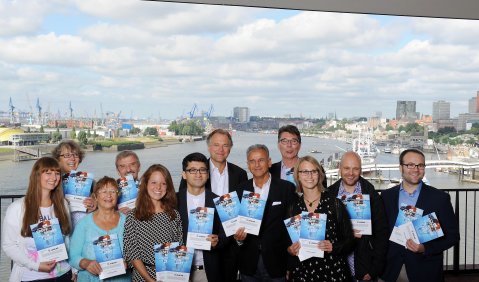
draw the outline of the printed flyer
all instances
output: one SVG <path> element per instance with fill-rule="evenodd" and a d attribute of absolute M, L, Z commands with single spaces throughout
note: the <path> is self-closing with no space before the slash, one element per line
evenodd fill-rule
<path fill-rule="evenodd" d="M 319 241 L 325 240 L 326 230 L 326 223 L 327 215 L 318 213 L 302 212 L 301 215 L 301 222 L 300 237 L 299 241 L 301 245 L 298 257 L 305 259 L 312 257 L 317 257 L 321 258 L 324 257 L 324 252 L 317 247 Z"/>
<path fill-rule="evenodd" d="M 423 210 L 414 206 L 408 205 L 401 203 L 400 209 L 397 217 L 396 222 L 390 237 L 390 241 L 394 242 L 403 246 L 406 246 L 407 239 L 404 235 L 405 231 L 404 230 L 406 223 L 414 220 L 422 216 Z"/>
<path fill-rule="evenodd" d="M 155 261 L 156 277 L 157 282 L 158 281 L 168 281 L 167 262 L 168 264 L 169 251 L 171 248 L 175 248 L 179 246 L 179 242 L 173 242 L 171 243 L 158 244 L 154 246 Z"/>
<path fill-rule="evenodd" d="M 353 229 L 360 231 L 360 234 L 365 235 L 371 235 L 372 233 L 371 213 L 370 202 L 370 196 L 366 194 L 355 194 L 347 196 L 345 194 L 341 197 L 337 197 L 344 203 L 350 217 Z"/>
<path fill-rule="evenodd" d="M 125 177 L 124 177 L 117 179 L 117 181 L 120 193 L 118 200 L 118 206 L 119 208 L 126 207 L 133 209 L 135 206 L 136 200 L 138 193 L 138 186 L 136 181 L 134 180 L 133 175 L 129 174 Z"/>
<path fill-rule="evenodd" d="M 227 237 L 235 234 L 238 228 L 238 218 L 240 207 L 240 202 L 238 197 L 236 191 L 223 195 L 214 199 L 214 203 L 220 219 L 222 223 L 225 233 Z"/>
<path fill-rule="evenodd" d="M 242 197 L 240 206 L 238 226 L 241 227 L 245 227 L 245 232 L 251 234 L 258 235 L 260 228 L 265 207 L 266 201 L 261 199 L 259 193 L 245 191 Z"/>
<path fill-rule="evenodd" d="M 419 218 L 411 222 L 406 222 L 404 230 L 404 236 L 408 239 L 412 239 L 415 243 L 420 244 L 433 240 L 440 237 L 444 236 L 444 234 L 439 221 L 435 213 L 434 212 Z"/>
<path fill-rule="evenodd" d="M 208 235 L 212 234 L 214 218 L 214 208 L 202 207 L 198 207 L 189 211 L 188 224 L 187 242 L 186 247 L 191 248 L 205 250 L 211 250 L 211 242 L 207 240 Z"/>
<path fill-rule="evenodd" d="M 103 235 L 97 238 L 93 241 L 93 247 L 95 255 L 96 261 L 101 265 L 102 271 L 99 276 L 100 279 L 104 279 L 124 274 L 126 273 L 124 262 L 122 255 L 122 251 L 120 245 L 117 234 L 106 234 L 108 235 Z"/>
<path fill-rule="evenodd" d="M 167 264 L 167 277 L 166 281 L 177 282 L 188 282 L 190 274 L 193 258 L 194 253 L 194 249 L 187 248 L 186 246 L 177 246 L 177 247 L 169 249 L 168 259 Z"/>
<path fill-rule="evenodd" d="M 79 171 L 70 171 L 66 185 L 67 186 L 63 186 L 64 190 L 65 197 L 69 203 L 70 212 L 79 211 L 85 212 L 86 209 L 83 202 L 86 198 L 90 196 L 91 189 L 94 178 L 94 175 L 91 173 Z"/>
<path fill-rule="evenodd" d="M 39 262 L 60 261 L 68 259 L 66 248 L 64 241 L 63 235 L 61 232 L 61 228 L 57 218 L 52 218 L 52 219 L 43 221 L 36 224 L 30 225 L 31 230 L 35 245 L 39 255 Z"/>

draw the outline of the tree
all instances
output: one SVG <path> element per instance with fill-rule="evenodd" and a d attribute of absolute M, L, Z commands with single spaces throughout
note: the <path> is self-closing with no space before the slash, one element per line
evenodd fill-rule
<path fill-rule="evenodd" d="M 130 134 L 139 134 L 141 131 L 141 129 L 136 127 L 134 127 L 130 130 Z"/>
<path fill-rule="evenodd" d="M 87 135 L 85 131 L 81 130 L 78 135 L 78 139 L 80 144 L 85 145 L 89 142 L 88 141 Z"/>
<path fill-rule="evenodd" d="M 91 138 L 92 136 L 90 129 L 88 129 L 86 134 L 87 136 L 87 138 Z"/>
<path fill-rule="evenodd" d="M 388 131 L 393 130 L 395 129 L 391 126 L 392 125 L 387 124 L 385 129 Z"/>
<path fill-rule="evenodd" d="M 52 142 L 57 143 L 61 141 L 62 140 L 62 136 L 60 132 L 59 133 L 59 128 L 57 128 L 55 133 L 53 133 L 52 138 Z"/>
<path fill-rule="evenodd" d="M 71 132 L 70 133 L 70 139 L 76 139 L 77 137 L 76 131 L 75 127 L 73 127 Z"/>
<path fill-rule="evenodd" d="M 144 135 L 147 136 L 158 136 L 158 132 L 156 128 L 148 127 L 144 130 Z"/>

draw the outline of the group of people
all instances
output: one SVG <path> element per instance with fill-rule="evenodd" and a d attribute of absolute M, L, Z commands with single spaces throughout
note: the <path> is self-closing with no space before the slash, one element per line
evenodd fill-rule
<path fill-rule="evenodd" d="M 258 235 L 248 234 L 243 226 L 227 238 L 216 209 L 214 213 L 213 232 L 205 239 L 211 242 L 211 250 L 195 250 L 189 281 L 442 281 L 443 252 L 459 241 L 459 230 L 448 194 L 423 183 L 425 158 L 420 151 L 412 149 L 402 152 L 399 159 L 402 183 L 379 194 L 371 183 L 361 177 L 361 159 L 355 152 L 346 152 L 342 157 L 339 168 L 342 177 L 328 188 L 323 166 L 312 156 L 299 157 L 302 136 L 296 126 L 286 125 L 278 130 L 278 147 L 283 160 L 273 164 L 267 146 L 260 144 L 252 145 L 246 151 L 247 168 L 253 177 L 249 180 L 245 170 L 227 160 L 234 143 L 228 131 L 218 129 L 209 134 L 206 141 L 210 158 L 200 153 L 190 153 L 182 160 L 182 179 L 176 193 L 170 172 L 163 164 L 153 164 L 139 178 L 140 160 L 133 151 L 123 151 L 116 156 L 115 164 L 120 177 L 131 175 L 140 185 L 134 209 L 118 208 L 117 203 L 120 192 L 116 179 L 106 176 L 94 182 L 90 196 L 84 201 L 85 211 L 69 214 L 69 203 L 65 200 L 62 187 L 62 175 L 77 169 L 85 154 L 74 141 L 64 141 L 55 148 L 51 157 L 40 158 L 33 166 L 26 195 L 9 205 L 2 228 L 2 249 L 14 261 L 10 281 L 98 281 L 102 268 L 95 258 L 92 240 L 106 234 L 117 234 L 121 246 L 126 274 L 107 279 L 104 281 L 156 281 L 154 245 L 171 242 L 186 244 L 190 210 L 200 207 L 214 208 L 213 198 L 235 191 L 240 199 L 244 193 L 256 193 L 266 204 Z M 424 209 L 424 215 L 435 211 L 445 235 L 422 245 L 408 239 L 406 248 L 389 240 L 402 203 Z M 300 242 L 292 242 L 283 221 L 302 212 L 327 214 L 325 238 L 316 247 L 324 252 L 324 258 L 313 257 L 300 261 L 298 257 L 301 247 Z M 29 225 L 57 217 L 68 249 L 69 260 L 40 262 Z M 349 215 L 340 198 L 355 194 L 370 195 L 372 235 L 364 235 L 353 229 Z"/>

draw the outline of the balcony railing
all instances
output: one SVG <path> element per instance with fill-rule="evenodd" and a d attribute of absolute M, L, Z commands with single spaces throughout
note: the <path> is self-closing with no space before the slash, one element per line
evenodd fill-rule
<path fill-rule="evenodd" d="M 479 265 L 476 264 L 479 262 L 479 243 L 476 245 L 476 235 L 478 231 L 476 227 L 479 214 L 478 204 L 478 198 L 479 188 L 455 188 L 451 189 L 441 189 L 450 194 L 452 203 L 456 217 L 459 223 L 460 229 L 460 242 L 445 252 L 444 259 L 444 272 L 458 274 L 479 273 Z M 10 203 L 19 198 L 23 197 L 23 195 L 0 195 L 0 223 L 3 223 L 6 209 Z M 11 262 L 2 251 L 0 257 L 0 281 L 4 281 L 9 274 L 11 266 Z"/>

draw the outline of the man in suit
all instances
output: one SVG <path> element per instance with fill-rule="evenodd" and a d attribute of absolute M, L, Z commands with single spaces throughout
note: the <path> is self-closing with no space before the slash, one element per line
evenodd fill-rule
<path fill-rule="evenodd" d="M 294 179 L 294 167 L 297 163 L 299 159 L 298 155 L 301 148 L 301 136 L 299 131 L 297 127 L 293 125 L 286 125 L 281 127 L 278 131 L 278 148 L 282 156 L 282 160 L 276 163 L 272 164 L 269 170 L 273 178 L 280 178 L 284 180 L 287 180 L 296 185 Z M 326 176 L 322 183 L 325 188 L 327 187 L 327 181 Z"/>
<path fill-rule="evenodd" d="M 426 184 L 422 180 L 425 174 L 425 157 L 421 151 L 414 149 L 407 149 L 401 153 L 399 158 L 402 183 L 383 192 L 382 195 L 389 224 L 389 235 L 392 232 L 401 204 L 410 205 L 423 210 L 423 216 L 435 212 L 443 230 L 444 236 L 422 244 L 417 244 L 411 239 L 407 240 L 406 247 L 390 241 L 387 256 L 386 268 L 382 277 L 383 281 L 443 281 L 443 252 L 458 243 L 460 237 L 458 224 L 448 194 Z"/>
<path fill-rule="evenodd" d="M 349 196 L 356 194 L 369 195 L 371 212 L 371 235 L 362 235 L 355 229 L 355 249 L 348 257 L 348 262 L 352 276 L 355 281 L 370 280 L 376 280 L 383 270 L 385 265 L 386 256 L 388 241 L 388 228 L 383 201 L 372 184 L 361 176 L 362 169 L 360 156 L 356 152 L 349 151 L 344 154 L 341 159 L 339 169 L 341 178 L 327 189 L 336 197 Z"/>
<path fill-rule="evenodd" d="M 287 248 L 289 244 L 289 236 L 283 221 L 288 215 L 289 204 L 295 189 L 294 185 L 287 181 L 282 180 L 278 178 L 272 178 L 268 168 L 271 166 L 271 161 L 268 148 L 264 145 L 257 144 L 249 147 L 247 151 L 247 161 L 249 170 L 253 174 L 253 178 L 240 185 L 238 189 L 238 196 L 241 198 L 243 194 L 252 192 L 260 194 L 260 198 L 266 201 L 266 204 L 261 224 L 260 230 L 258 235 L 246 234 L 243 227 L 239 228 L 234 237 L 240 247 L 240 267 L 241 277 L 243 282 L 257 281 L 285 281 L 286 277 L 287 263 L 288 256 L 287 252 Z"/>
<path fill-rule="evenodd" d="M 213 199 L 218 196 L 205 188 L 205 184 L 208 178 L 208 162 L 205 156 L 200 153 L 193 153 L 188 155 L 183 159 L 182 166 L 183 169 L 182 176 L 186 183 L 186 189 L 182 189 L 177 193 L 178 209 L 182 221 L 183 235 L 183 241 L 187 242 L 187 237 L 189 221 L 189 211 L 201 207 L 207 207 L 214 208 L 214 204 Z M 211 242 L 211 250 L 195 250 L 190 280 L 194 282 L 223 281 L 220 279 L 219 256 L 218 250 L 221 248 L 225 239 L 224 232 L 216 210 L 215 211 L 213 229 L 213 234 L 208 235 L 207 240 Z"/>
<path fill-rule="evenodd" d="M 236 187 L 241 183 L 247 181 L 247 174 L 245 170 L 234 164 L 227 161 L 227 159 L 233 146 L 232 138 L 229 132 L 223 129 L 217 129 L 208 134 L 206 141 L 210 155 L 208 163 L 209 177 L 205 185 L 206 189 L 211 191 L 219 196 L 235 191 Z M 221 252 L 221 256 L 220 265 L 222 281 L 236 281 L 238 274 L 238 247 L 232 238 L 229 238 Z M 179 191 L 186 187 L 186 183 L 184 179 L 181 179 Z"/>

